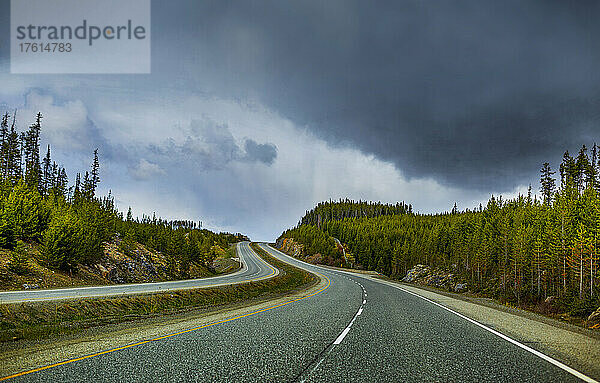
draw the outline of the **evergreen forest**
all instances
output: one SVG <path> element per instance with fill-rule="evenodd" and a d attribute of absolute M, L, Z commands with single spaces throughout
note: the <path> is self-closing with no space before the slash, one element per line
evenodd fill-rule
<path fill-rule="evenodd" d="M 43 158 L 40 152 L 40 135 L 42 128 L 42 115 L 38 114 L 34 122 L 24 131 L 18 132 L 15 117 L 5 113 L 0 121 L 0 248 L 13 250 L 11 263 L 15 270 L 26 263 L 19 245 L 26 242 L 40 248 L 39 262 L 49 268 L 69 271 L 76 270 L 76 264 L 92 264 L 103 255 L 103 244 L 118 237 L 122 251 L 134 246 L 135 242 L 166 254 L 171 264 L 185 271 L 193 261 L 209 268 L 216 255 L 215 247 L 227 248 L 228 244 L 239 241 L 244 236 L 225 233 L 215 233 L 201 228 L 201 223 L 183 220 L 163 220 L 153 215 L 134 218 L 130 208 L 126 216 L 116 209 L 113 195 L 98 196 L 96 192 L 100 179 L 100 166 L 98 150 L 94 150 L 89 170 L 75 175 L 74 182 L 69 182 L 66 169 L 52 160 L 50 146 L 46 146 Z"/>
<path fill-rule="evenodd" d="M 491 196 L 486 205 L 460 211 L 455 204 L 451 211 L 437 214 L 420 214 L 412 212 L 412 207 L 403 203 L 394 205 L 346 200 L 323 202 L 305 215 L 296 227 L 284 232 L 279 240 L 291 238 L 303 244 L 306 255 L 317 253 L 342 259 L 342 255 L 332 236 L 347 245 L 357 263 L 365 269 L 377 271 L 394 278 L 401 278 L 417 263 L 451 271 L 467 282 L 471 291 L 482 293 L 519 305 L 536 305 L 550 297 L 556 298 L 570 313 L 581 316 L 587 315 L 600 305 L 600 175 L 600 153 L 594 144 L 590 150 L 584 145 L 574 157 L 566 151 L 556 173 L 547 162 L 541 166 L 539 197 L 532 195 L 532 190 L 513 199 Z"/>

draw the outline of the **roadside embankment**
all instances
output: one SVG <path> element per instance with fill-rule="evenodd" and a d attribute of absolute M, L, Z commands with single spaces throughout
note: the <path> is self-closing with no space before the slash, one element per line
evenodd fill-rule
<path fill-rule="evenodd" d="M 160 315 L 144 317 L 131 322 L 123 322 L 89 328 L 75 333 L 49 339 L 0 343 L 0 378 L 23 371 L 37 369 L 57 362 L 78 358 L 84 355 L 92 355 L 109 350 L 143 342 L 150 342 L 175 334 L 209 326 L 262 312 L 312 296 L 326 287 L 326 280 L 316 278 L 307 284 L 277 293 L 273 291 L 256 297 L 206 309 L 194 309 L 176 312 L 169 315 Z M 296 274 L 298 269 L 292 268 L 280 270 L 279 278 L 284 274 Z M 263 257 L 270 263 L 277 266 L 276 262 L 271 262 L 271 258 Z"/>
<path fill-rule="evenodd" d="M 190 311 L 209 311 L 222 308 L 226 305 L 275 298 L 307 287 L 315 283 L 317 278 L 307 272 L 280 261 L 270 256 L 256 246 L 252 248 L 266 261 L 280 270 L 279 275 L 273 278 L 221 287 L 175 291 L 163 293 L 141 295 L 54 301 L 55 302 L 34 302 L 0 305 L 0 348 L 5 348 L 19 340 L 42 339 L 64 334 L 75 333 L 83 329 L 104 325 L 175 314 Z"/>
<path fill-rule="evenodd" d="M 19 267 L 14 266 L 16 251 L 0 249 L 0 290 L 6 291 L 112 285 L 130 283 L 146 283 L 209 277 L 233 272 L 239 269 L 239 263 L 231 259 L 234 244 L 227 250 L 215 245 L 211 249 L 215 259 L 205 262 L 179 262 L 174 258 L 136 242 L 129 243 L 125 248 L 120 238 L 116 237 L 112 240 L 104 243 L 102 256 L 87 263 L 78 263 L 69 271 L 48 267 L 41 254 L 41 246 L 35 242 L 23 243 L 20 249 L 21 255 Z"/>

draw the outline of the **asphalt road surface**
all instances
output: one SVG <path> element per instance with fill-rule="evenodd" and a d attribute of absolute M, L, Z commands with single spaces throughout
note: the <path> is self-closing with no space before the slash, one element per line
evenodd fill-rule
<path fill-rule="evenodd" d="M 304 264 L 263 245 L 275 257 L 326 276 L 328 283 L 319 293 L 289 304 L 204 328 L 67 363 L 15 378 L 17 382 L 218 382 L 399 382 L 567 382 L 580 381 L 577 377 L 538 356 L 443 308 L 400 289 L 358 276 Z"/>
<path fill-rule="evenodd" d="M 151 283 L 125 284 L 90 287 L 84 287 L 38 290 L 12 291 L 0 292 L 0 303 L 14 303 L 35 301 L 108 296 L 163 292 L 175 290 L 221 286 L 269 278 L 274 276 L 278 273 L 277 269 L 269 265 L 254 253 L 247 242 L 242 242 L 237 245 L 238 253 L 242 267 L 236 272 L 220 276 L 205 278 Z"/>

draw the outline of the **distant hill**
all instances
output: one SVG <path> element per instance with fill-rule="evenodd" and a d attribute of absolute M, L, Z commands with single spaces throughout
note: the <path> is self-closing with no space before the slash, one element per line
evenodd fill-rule
<path fill-rule="evenodd" d="M 302 217 L 297 227 L 285 231 L 277 241 L 281 248 L 287 247 L 300 257 L 338 266 L 345 262 L 334 238 L 338 239 L 355 258 L 354 266 L 376 271 L 397 278 L 404 278 L 411 269 L 432 270 L 432 274 L 443 271 L 452 274 L 456 280 L 464 281 L 471 292 L 493 297 L 523 307 L 538 307 L 549 312 L 562 312 L 580 318 L 590 315 L 600 304 L 600 152 L 594 144 L 590 152 L 584 145 L 575 157 L 565 152 L 558 168 L 559 177 L 555 177 L 549 163 L 544 163 L 540 170 L 540 198 L 532 194 L 531 186 L 528 193 L 509 200 L 492 196 L 486 205 L 460 211 L 455 205 L 452 211 L 435 214 L 413 214 L 411 206 L 401 202 L 395 205 L 349 200 L 332 201 L 320 203 Z"/>
<path fill-rule="evenodd" d="M 369 218 L 383 216 L 400 215 L 412 213 L 412 206 L 401 202 L 394 204 L 386 204 L 379 202 L 356 201 L 348 199 L 340 200 L 336 202 L 332 201 L 321 202 L 314 208 L 306 212 L 304 216 L 300 219 L 299 225 L 307 224 L 320 226 L 322 223 L 339 220 L 346 218 Z"/>

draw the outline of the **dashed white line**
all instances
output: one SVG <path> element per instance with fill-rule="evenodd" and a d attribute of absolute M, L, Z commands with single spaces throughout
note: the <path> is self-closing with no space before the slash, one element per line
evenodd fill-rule
<path fill-rule="evenodd" d="M 339 345 L 343 340 L 348 333 L 350 329 L 350 327 L 346 327 L 334 342 L 333 344 L 335 345 Z"/>
<path fill-rule="evenodd" d="M 363 307 L 366 302 L 366 299 L 363 299 L 362 303 L 357 312 L 352 319 L 345 329 L 341 332 L 331 345 L 324 353 L 320 358 L 317 363 L 313 365 L 310 369 L 304 372 L 299 380 L 300 383 L 304 383 L 309 376 L 315 371 L 328 356 L 336 346 L 342 343 L 342 342 L 349 332 L 356 319 L 361 315 L 363 311 Z M 361 285 L 364 295 L 366 296 L 366 290 Z M 361 284 L 349 278 L 347 278 L 355 283 L 360 285 Z"/>

